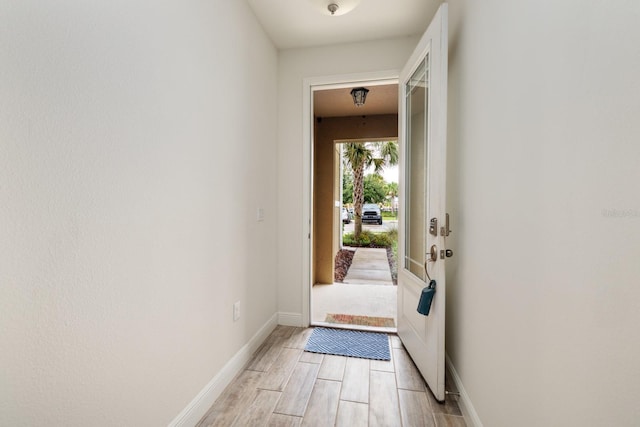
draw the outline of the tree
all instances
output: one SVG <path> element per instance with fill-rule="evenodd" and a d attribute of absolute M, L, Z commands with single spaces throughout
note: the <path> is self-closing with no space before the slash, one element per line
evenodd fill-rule
<path fill-rule="evenodd" d="M 394 182 L 388 182 L 390 183 L 385 183 L 385 192 L 387 196 L 393 197 L 397 197 L 398 195 L 398 183 Z"/>
<path fill-rule="evenodd" d="M 362 208 L 364 200 L 364 172 L 366 168 L 373 167 L 374 173 L 378 174 L 388 165 L 394 165 L 398 163 L 398 149 L 396 141 L 388 142 L 344 143 L 344 158 L 353 171 L 353 192 L 354 214 L 354 240 L 359 240 L 362 229 Z"/>
<path fill-rule="evenodd" d="M 385 189 L 386 197 L 395 215 L 396 213 L 396 209 L 395 200 L 398 195 L 398 183 L 394 182 L 390 182 L 385 185 Z"/>
<path fill-rule="evenodd" d="M 369 174 L 364 177 L 363 187 L 364 199 L 364 203 L 382 203 L 386 201 L 386 184 L 384 180 L 380 175 L 376 174 Z"/>
<path fill-rule="evenodd" d="M 353 180 L 352 173 L 345 167 L 343 167 L 342 193 L 342 200 L 343 206 L 349 204 L 353 203 Z"/>

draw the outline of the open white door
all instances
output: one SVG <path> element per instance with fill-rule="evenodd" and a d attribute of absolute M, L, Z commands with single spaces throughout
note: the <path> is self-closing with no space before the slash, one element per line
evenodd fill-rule
<path fill-rule="evenodd" d="M 448 232 L 445 201 L 446 153 L 447 73 L 448 40 L 447 35 L 447 3 L 441 5 L 400 76 L 399 104 L 400 150 L 401 169 L 400 190 L 402 204 L 399 231 L 398 294 L 398 333 L 402 341 L 436 398 L 443 402 L 445 398 L 445 236 Z M 417 308 L 422 290 L 429 284 L 429 276 L 436 281 L 436 290 L 428 317 L 418 313 Z"/>

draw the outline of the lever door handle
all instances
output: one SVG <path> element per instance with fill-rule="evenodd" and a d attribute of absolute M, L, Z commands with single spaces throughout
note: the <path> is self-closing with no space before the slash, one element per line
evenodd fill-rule
<path fill-rule="evenodd" d="M 451 233 L 450 226 L 449 213 L 446 213 L 445 218 L 445 224 L 440 230 L 441 236 L 443 236 L 447 237 Z"/>
<path fill-rule="evenodd" d="M 429 260 L 434 262 L 437 261 L 438 257 L 438 251 L 436 246 L 435 244 L 431 246 L 429 256 Z"/>

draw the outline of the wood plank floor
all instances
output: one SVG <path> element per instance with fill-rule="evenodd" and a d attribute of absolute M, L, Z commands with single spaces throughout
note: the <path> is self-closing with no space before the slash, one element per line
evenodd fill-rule
<path fill-rule="evenodd" d="M 438 403 L 426 386 L 397 336 L 391 334 L 392 361 L 380 361 L 310 353 L 302 351 L 313 328 L 299 328 L 278 326 L 256 353 L 244 369 L 225 390 L 198 424 L 199 427 L 220 426 L 345 426 L 349 427 L 366 426 L 406 426 L 464 427 L 465 423 L 455 398 L 449 396 L 444 404 Z M 447 390 L 453 390 L 453 385 L 447 378 Z"/>

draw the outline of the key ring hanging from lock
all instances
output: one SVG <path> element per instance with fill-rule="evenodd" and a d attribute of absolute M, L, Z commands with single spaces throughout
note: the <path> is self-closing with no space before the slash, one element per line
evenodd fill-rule
<path fill-rule="evenodd" d="M 426 260 L 424 264 L 424 267 L 425 273 L 430 282 L 432 280 L 429 275 L 428 270 L 428 264 L 431 260 L 431 262 L 436 262 L 437 258 L 437 248 L 435 244 L 431 246 L 429 255 L 431 255 Z"/>

